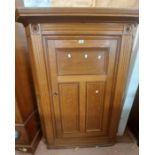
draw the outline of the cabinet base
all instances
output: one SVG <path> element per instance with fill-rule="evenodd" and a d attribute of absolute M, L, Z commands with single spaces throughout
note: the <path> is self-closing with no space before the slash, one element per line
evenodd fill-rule
<path fill-rule="evenodd" d="M 88 147 L 103 146 L 109 146 L 114 145 L 116 141 L 115 139 L 107 138 L 100 137 L 97 137 L 93 138 L 77 138 L 61 139 L 55 139 L 54 144 L 51 145 L 47 144 L 47 148 L 50 149 L 68 148 L 73 148 L 80 147 L 80 148 L 84 147 Z"/>

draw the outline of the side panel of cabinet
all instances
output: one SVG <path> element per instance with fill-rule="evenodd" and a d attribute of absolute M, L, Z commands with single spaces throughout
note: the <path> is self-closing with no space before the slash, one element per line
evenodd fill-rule
<path fill-rule="evenodd" d="M 26 29 L 27 36 L 29 45 L 29 50 L 31 63 L 33 78 L 35 86 L 35 92 L 37 97 L 38 103 L 38 108 L 41 122 L 44 138 L 45 138 L 48 145 L 52 145 L 54 141 L 54 133 L 52 117 L 52 100 L 50 99 L 50 95 L 48 83 L 48 78 L 46 74 L 46 70 L 44 58 L 43 48 L 41 35 L 39 27 L 37 27 L 37 32 L 36 29 L 35 24 L 34 27 L 31 25 L 29 25 Z"/>

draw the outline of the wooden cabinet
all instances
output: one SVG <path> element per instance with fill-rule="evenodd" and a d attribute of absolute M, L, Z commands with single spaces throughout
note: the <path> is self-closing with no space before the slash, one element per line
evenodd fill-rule
<path fill-rule="evenodd" d="M 109 145 L 114 143 L 115 139 L 121 110 L 123 97 L 128 73 L 128 69 L 132 52 L 132 45 L 134 33 L 138 19 L 138 12 L 135 10 L 101 9 L 63 8 L 54 8 L 50 9 L 46 8 L 44 11 L 41 9 L 18 9 L 16 14 L 17 21 L 22 22 L 26 28 L 29 44 L 31 61 L 35 85 L 42 125 L 44 129 L 44 134 L 49 148 L 54 147 L 88 146 L 95 145 Z"/>

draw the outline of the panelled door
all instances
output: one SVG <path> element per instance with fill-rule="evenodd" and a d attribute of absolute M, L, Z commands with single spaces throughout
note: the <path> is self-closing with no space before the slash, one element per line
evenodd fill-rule
<path fill-rule="evenodd" d="M 93 36 L 61 36 L 57 37 L 49 36 L 46 39 L 46 49 L 45 54 L 47 69 L 49 80 L 51 92 L 51 100 L 53 100 L 52 105 L 54 113 L 55 130 L 57 138 L 74 137 L 81 137 L 104 136 L 108 136 L 108 124 L 110 117 L 110 109 L 114 86 L 115 71 L 117 64 L 117 58 L 118 42 L 119 40 L 117 36 L 105 36 L 101 37 Z"/>

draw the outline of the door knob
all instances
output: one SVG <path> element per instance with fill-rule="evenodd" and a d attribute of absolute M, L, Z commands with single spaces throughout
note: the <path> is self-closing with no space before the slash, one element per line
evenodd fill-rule
<path fill-rule="evenodd" d="M 58 94 L 58 92 L 53 92 L 53 96 L 57 96 Z"/>

